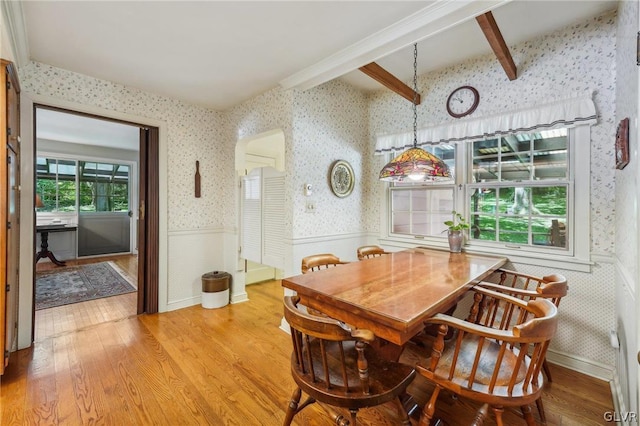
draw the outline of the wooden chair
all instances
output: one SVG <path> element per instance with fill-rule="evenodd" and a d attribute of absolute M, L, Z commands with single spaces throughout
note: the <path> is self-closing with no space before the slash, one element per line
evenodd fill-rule
<path fill-rule="evenodd" d="M 298 309 L 298 296 L 285 296 L 284 301 L 285 318 L 291 327 L 293 350 L 291 361 L 291 373 L 297 386 L 292 395 L 283 424 L 290 425 L 294 416 L 308 405 L 315 402 L 324 403 L 323 408 L 332 415 L 334 423 L 338 425 L 356 425 L 356 415 L 360 408 L 371 407 L 394 401 L 402 424 L 407 426 L 411 424 L 400 398 L 417 374 L 412 366 L 382 359 L 367 345 L 376 339 L 371 331 L 362 329 L 350 329 L 334 319 L 309 315 L 302 309 Z M 349 419 L 330 407 L 339 407 L 348 409 L 350 413 Z M 309 396 L 300 404 L 302 392 Z"/>
<path fill-rule="evenodd" d="M 336 255 L 326 253 L 328 254 L 317 254 L 308 256 L 303 258 L 301 264 L 301 270 L 302 274 L 329 268 L 348 263 L 340 260 Z M 312 308 L 307 308 L 309 313 L 318 316 L 327 316 L 322 312 Z"/>
<path fill-rule="evenodd" d="M 478 285 L 488 289 L 510 295 L 525 301 L 533 300 L 539 298 L 549 299 L 557 308 L 562 298 L 567 295 L 568 289 L 567 279 L 563 275 L 557 274 L 539 277 L 510 270 L 500 269 L 495 272 L 498 277 L 498 283 L 481 281 Z M 542 421 L 546 423 L 546 416 L 544 410 L 542 399 L 535 400 Z M 543 370 L 549 382 L 552 382 L 551 373 L 545 358 L 543 365 Z"/>
<path fill-rule="evenodd" d="M 336 266 L 342 264 L 350 263 L 342 261 L 336 256 L 332 254 L 317 254 L 302 258 L 301 269 L 302 273 L 305 274 L 309 272 Z"/>
<path fill-rule="evenodd" d="M 546 298 L 550 300 L 558 307 L 562 298 L 567 295 L 568 289 L 567 279 L 563 275 L 555 274 L 540 277 L 511 270 L 503 269 L 498 269 L 488 280 L 480 283 L 483 287 L 506 293 L 524 300 L 529 300 L 537 298 Z M 549 381 L 553 382 L 550 371 L 545 361 L 544 371 Z M 497 275 L 497 279 L 491 279 Z"/>
<path fill-rule="evenodd" d="M 476 303 L 467 321 L 443 314 L 437 314 L 425 323 L 439 325 L 439 331 L 429 358 L 417 365 L 417 371 L 436 386 L 424 409 L 418 425 L 427 426 L 433 417 L 439 392 L 444 389 L 483 404 L 475 421 L 481 423 L 491 405 L 498 426 L 502 425 L 502 413 L 505 407 L 520 407 L 528 425 L 536 425 L 529 405 L 539 399 L 543 389 L 544 379 L 541 370 L 548 346 L 557 329 L 557 307 L 548 299 L 537 299 L 527 302 L 508 295 L 482 288 L 474 288 Z M 445 343 L 445 336 L 449 328 L 454 330 L 454 338 Z M 495 322 L 499 315 L 501 319 L 500 323 Z"/>
<path fill-rule="evenodd" d="M 389 253 L 382 248 L 378 246 L 374 245 L 370 245 L 368 246 L 362 246 L 357 249 L 357 254 L 358 260 L 361 260 L 381 256 Z"/>

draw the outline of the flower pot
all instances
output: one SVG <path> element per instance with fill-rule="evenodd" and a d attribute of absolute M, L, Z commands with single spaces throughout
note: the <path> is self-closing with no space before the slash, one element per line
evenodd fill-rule
<path fill-rule="evenodd" d="M 461 230 L 448 230 L 448 240 L 451 253 L 452 252 L 457 253 L 461 252 L 462 245 L 463 241 L 463 234 Z"/>

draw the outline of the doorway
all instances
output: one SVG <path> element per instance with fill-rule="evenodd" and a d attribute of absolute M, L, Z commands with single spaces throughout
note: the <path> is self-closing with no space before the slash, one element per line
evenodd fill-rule
<path fill-rule="evenodd" d="M 241 255 L 245 268 L 245 285 L 248 285 L 281 278 L 283 274 L 284 264 L 284 246 L 282 236 L 284 225 L 284 186 L 285 182 L 284 171 L 285 144 L 283 131 L 276 129 L 271 131 L 240 140 L 236 146 L 236 169 L 241 179 L 240 213 L 240 239 Z"/>
<path fill-rule="evenodd" d="M 34 307 L 34 338 L 46 335 L 57 310 L 67 312 L 66 318 L 83 317 L 83 311 L 103 312 L 98 316 L 106 321 L 146 312 L 157 312 L 158 219 L 157 210 L 146 206 L 158 204 L 158 128 L 145 128 L 138 124 L 57 108 L 34 104 L 34 125 L 36 132 L 34 140 L 36 169 L 35 175 L 36 210 L 34 221 L 36 228 L 36 247 L 42 247 L 41 225 L 69 225 L 76 228 L 74 232 L 50 233 L 48 244 L 51 251 L 59 254 L 66 267 L 82 268 L 99 263 L 109 263 L 119 274 L 133 285 L 134 290 L 125 295 L 109 296 L 104 301 L 93 300 L 56 307 L 46 314 Z M 57 269 L 57 265 L 46 262 L 34 262 L 34 278 L 38 271 Z M 58 329 L 74 326 L 58 322 Z M 47 191 L 47 182 L 56 192 Z M 36 279 L 34 279 L 34 296 L 36 293 Z M 48 173 L 39 173 L 46 168 Z M 83 322 L 76 326 L 87 326 Z M 69 310 L 75 313 L 69 317 Z M 55 239 L 58 233 L 62 238 Z"/>

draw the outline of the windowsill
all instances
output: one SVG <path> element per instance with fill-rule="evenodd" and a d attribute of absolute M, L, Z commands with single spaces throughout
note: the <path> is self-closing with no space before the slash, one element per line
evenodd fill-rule
<path fill-rule="evenodd" d="M 75 213 L 51 212 L 36 212 L 36 226 L 47 225 L 77 225 L 78 221 L 77 214 Z"/>
<path fill-rule="evenodd" d="M 506 256 L 511 263 L 548 267 L 551 268 L 590 273 L 593 262 L 589 260 L 576 258 L 575 256 L 560 256 L 543 253 L 519 252 L 514 249 L 496 247 L 488 248 L 484 250 L 465 245 L 462 251 L 473 254 L 496 255 Z M 407 240 L 400 238 L 395 238 L 390 236 L 379 240 L 379 242 L 386 250 L 414 248 L 420 246 L 449 250 L 448 242 L 444 239 L 441 241 L 423 239 Z"/>

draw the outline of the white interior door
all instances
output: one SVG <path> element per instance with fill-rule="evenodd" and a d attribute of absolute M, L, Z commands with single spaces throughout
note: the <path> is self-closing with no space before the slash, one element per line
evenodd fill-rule
<path fill-rule="evenodd" d="M 282 231 L 284 227 L 284 173 L 269 167 L 261 167 L 252 170 L 248 175 L 242 178 L 242 216 L 241 232 L 242 236 L 241 255 L 247 261 L 246 284 L 275 278 L 276 274 L 275 268 L 284 269 L 284 248 Z"/>

